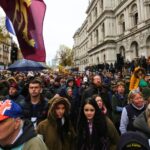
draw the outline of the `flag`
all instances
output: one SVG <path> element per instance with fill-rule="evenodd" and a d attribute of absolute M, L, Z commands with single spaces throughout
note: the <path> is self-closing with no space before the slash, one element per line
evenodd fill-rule
<path fill-rule="evenodd" d="M 5 22 L 6 28 L 8 31 L 9 32 L 14 35 L 16 35 L 15 32 L 15 31 L 11 22 L 9 18 L 6 16 L 6 21 Z"/>
<path fill-rule="evenodd" d="M 24 58 L 27 59 L 36 61 L 45 62 L 45 57 L 46 57 L 44 44 L 42 32 L 43 32 L 43 22 L 45 14 L 46 6 L 43 0 L 0 0 L 0 5 L 3 9 L 11 21 L 14 27 L 19 44 Z"/>

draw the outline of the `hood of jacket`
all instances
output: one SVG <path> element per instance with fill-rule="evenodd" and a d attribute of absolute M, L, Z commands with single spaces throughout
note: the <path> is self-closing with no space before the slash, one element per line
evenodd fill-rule
<path fill-rule="evenodd" d="M 60 104 L 64 104 L 65 106 L 65 115 L 69 116 L 67 115 L 69 114 L 71 105 L 69 101 L 67 101 L 69 100 L 63 97 L 58 97 L 60 96 L 56 97 L 55 97 L 50 100 L 49 103 L 48 118 L 48 120 L 56 120 L 55 110 L 56 106 L 56 105 Z"/>
<path fill-rule="evenodd" d="M 17 140 L 14 144 L 8 145 L 4 147 L 0 146 L 2 148 L 8 150 L 19 146 L 23 144 L 32 138 L 38 135 L 37 134 L 36 132 L 35 132 L 33 124 L 28 120 L 25 120 L 24 122 L 23 129 L 23 133 L 22 134 Z"/>

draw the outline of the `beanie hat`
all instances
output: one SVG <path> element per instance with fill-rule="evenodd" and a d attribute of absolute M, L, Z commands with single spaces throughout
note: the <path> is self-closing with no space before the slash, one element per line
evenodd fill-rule
<path fill-rule="evenodd" d="M 14 87 L 12 88 L 18 89 L 18 84 L 14 82 L 12 83 L 11 83 L 9 87 Z"/>

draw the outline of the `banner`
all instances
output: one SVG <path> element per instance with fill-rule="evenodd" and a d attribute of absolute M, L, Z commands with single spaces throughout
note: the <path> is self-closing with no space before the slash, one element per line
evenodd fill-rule
<path fill-rule="evenodd" d="M 9 18 L 6 16 L 6 21 L 5 22 L 6 28 L 8 31 L 9 32 L 14 35 L 16 35 L 12 24 Z"/>
<path fill-rule="evenodd" d="M 45 62 L 45 57 L 46 57 L 44 44 L 42 32 L 43 32 L 43 22 L 45 14 L 46 6 L 43 0 L 0 0 L 0 6 L 2 7 L 6 14 L 10 19 L 14 27 L 19 44 L 24 58 L 27 59 L 36 61 Z"/>

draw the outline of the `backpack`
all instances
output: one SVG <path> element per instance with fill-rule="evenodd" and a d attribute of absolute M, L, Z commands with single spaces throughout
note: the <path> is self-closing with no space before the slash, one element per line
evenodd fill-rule
<path fill-rule="evenodd" d="M 148 139 L 144 136 L 145 135 L 139 132 L 130 131 L 122 135 L 119 142 L 117 146 L 117 150 L 150 150 L 150 145 L 149 147 Z"/>

